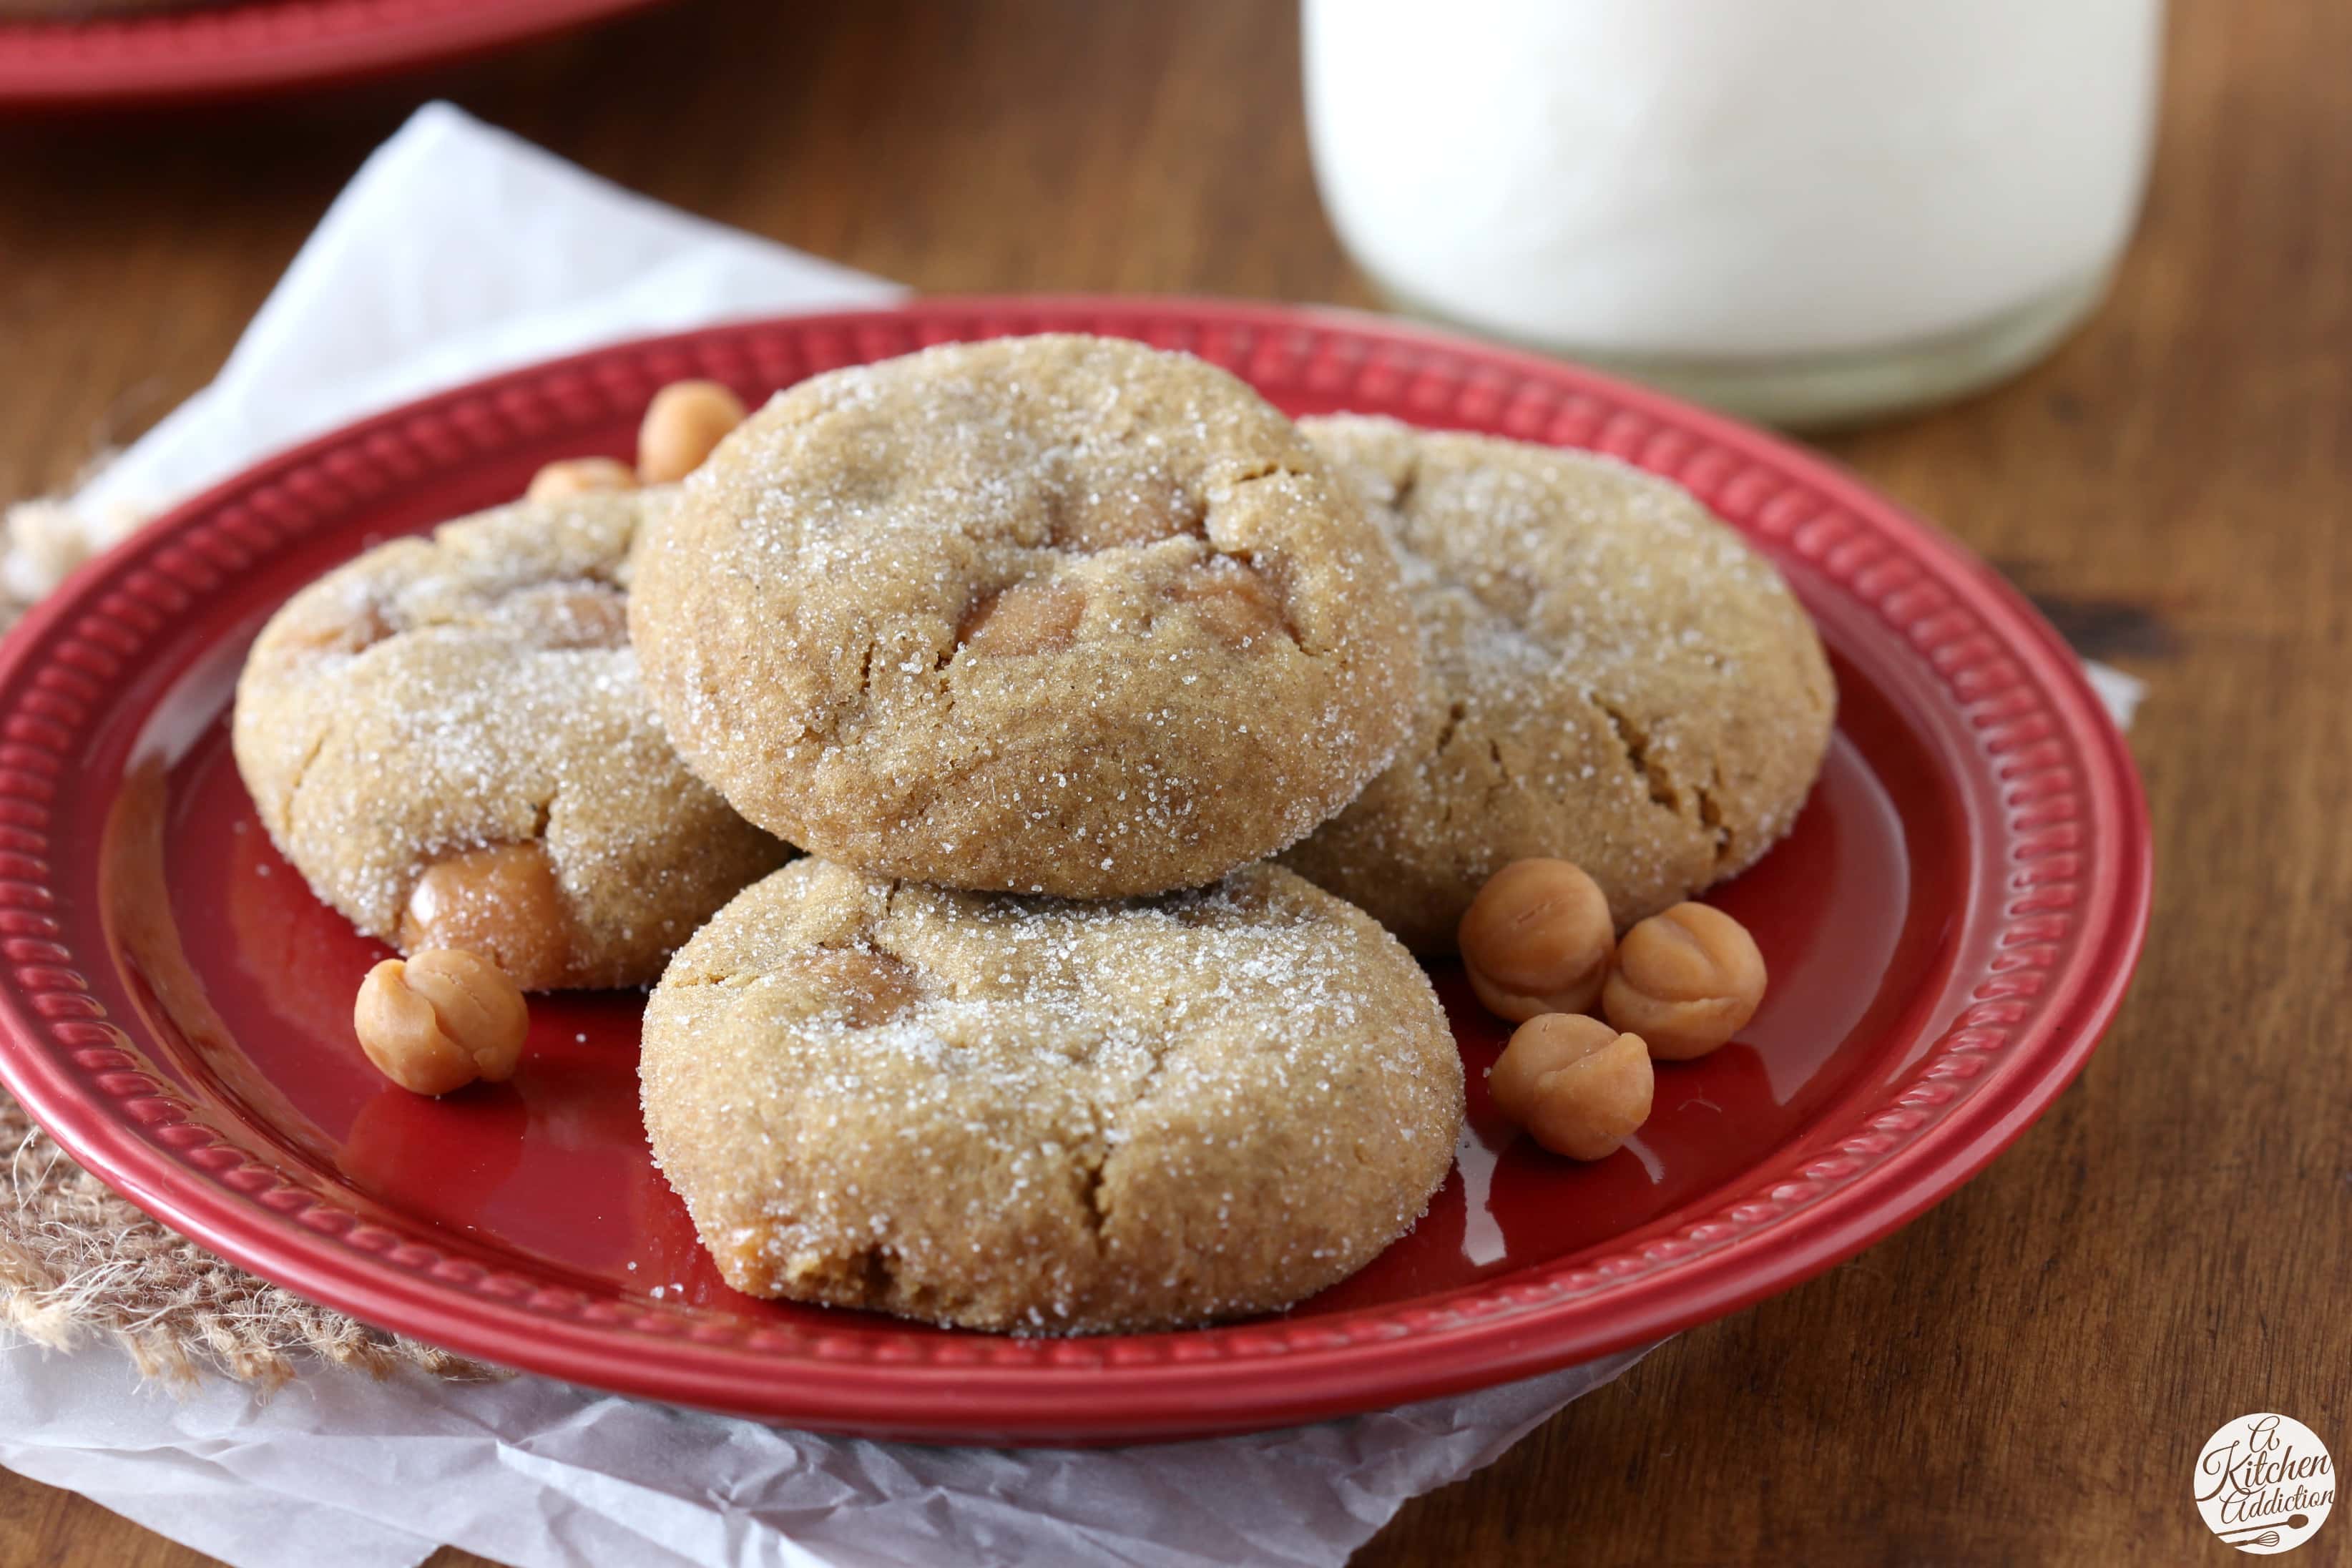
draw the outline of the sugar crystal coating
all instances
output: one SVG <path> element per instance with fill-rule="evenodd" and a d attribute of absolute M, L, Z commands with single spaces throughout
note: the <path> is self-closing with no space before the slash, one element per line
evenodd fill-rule
<path fill-rule="evenodd" d="M 534 987 L 639 984 L 656 978 L 670 952 L 736 889 L 782 862 L 789 848 L 745 822 L 683 766 L 646 700 L 625 629 L 630 547 L 644 513 L 667 504 L 675 491 L 596 492 L 499 509 L 373 549 L 297 593 L 261 632 L 240 679 L 232 731 L 236 762 L 271 838 L 322 898 L 368 934 L 402 946 L 435 944 L 413 918 L 412 899 L 435 866 L 498 847 L 541 847 L 564 904 L 561 942 L 525 942 L 546 957 L 523 982 Z"/>
<path fill-rule="evenodd" d="M 1202 884 L 1297 840 L 1346 803 L 1396 749 L 1412 706 L 1416 637 L 1390 552 L 1358 505 L 1287 420 L 1236 379 L 1198 360 L 1113 340 L 1057 336 L 951 345 L 817 376 L 780 395 L 722 443 L 641 547 L 630 615 L 649 690 L 681 752 L 746 816 L 818 854 L 879 873 L 976 889 L 1109 898 Z"/>
<path fill-rule="evenodd" d="M 1451 952 L 1458 921 L 1487 877 L 1515 859 L 1547 857 L 1577 863 L 1598 881 L 1621 928 L 1748 867 L 1790 827 L 1830 742 L 1836 691 L 1813 626 L 1771 564 L 1679 487 L 1601 457 L 1462 434 L 1425 433 L 1384 418 L 1343 416 L 1303 421 L 1301 427 L 1355 488 L 1394 546 L 1423 639 L 1418 714 L 1397 759 L 1347 810 L 1283 858 L 1284 863 L 1370 911 L 1419 952 Z"/>
<path fill-rule="evenodd" d="M 1462 1073 L 1451 1032 L 1426 977 L 1406 952 L 1362 913 L 1273 866 L 1252 866 L 1213 888 L 1151 900 L 1085 902 L 960 892 L 881 879 L 807 858 L 746 889 L 679 952 L 648 1004 L 640 1067 L 652 1148 L 729 1282 L 738 1289 L 986 1329 L 1061 1332 L 1160 1328 L 1274 1309 L 1345 1278 L 1412 1225 L 1450 1168 L 1463 1110 Z"/>

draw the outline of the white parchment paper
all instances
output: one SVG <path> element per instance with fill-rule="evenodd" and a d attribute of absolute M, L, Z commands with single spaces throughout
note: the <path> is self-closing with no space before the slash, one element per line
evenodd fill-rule
<path fill-rule="evenodd" d="M 447 1385 L 408 1373 L 381 1385 L 358 1373 L 318 1372 L 266 1400 L 238 1384 L 211 1383 L 184 1399 L 139 1384 L 125 1358 L 110 1351 L 60 1356 L 21 1346 L 0 1354 L 0 1464 L 84 1494 L 159 1532 L 246 1568 L 409 1568 L 446 1542 L 520 1568 L 831 1564 L 1005 1564 L 1114 1562 L 1172 1568 L 1244 1563 L 1339 1564 L 1411 1497 L 1480 1468 L 1566 1403 L 1619 1375 L 1640 1352 L 1454 1399 L 1255 1436 L 1109 1450 L 1003 1450 L 914 1447 L 830 1438 L 602 1394 L 530 1377 L 502 1384 Z"/>
<path fill-rule="evenodd" d="M 1155 1565 L 1339 1563 L 1412 1496 L 1481 1468 L 1563 1404 L 1618 1376 L 1641 1352 L 1463 1397 L 1251 1437 L 1087 1453 L 927 1448 L 831 1439 L 596 1394 L 535 1378 L 472 1387 L 321 1370 L 269 1397 L 221 1382 L 183 1397 L 142 1386 L 110 1347 L 62 1355 L 20 1345 L 0 1350 L 0 1465 L 81 1493 L 160 1532 L 244 1568 L 406 1568 L 446 1542 L 522 1568 L 565 1565 L 1004 1563 L 1110 1561 Z M 491 372 L 604 342 L 745 316 L 888 301 L 897 287 L 691 217 L 614 187 L 441 104 L 424 109 L 353 178 L 249 328 L 214 384 L 166 418 L 75 498 L 77 512 L 150 513 L 276 450 L 392 404 Z"/>

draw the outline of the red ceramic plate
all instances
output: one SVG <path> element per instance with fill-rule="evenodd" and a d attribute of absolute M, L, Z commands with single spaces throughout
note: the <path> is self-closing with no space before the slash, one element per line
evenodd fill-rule
<path fill-rule="evenodd" d="M 1511 1379 L 1652 1340 L 1780 1291 L 1860 1249 L 1948 1194 L 2021 1132 L 2079 1068 L 2118 1003 L 2144 933 L 2150 863 L 2143 805 L 2125 748 L 2058 639 L 2008 587 L 1955 546 L 1825 463 L 1767 435 L 1575 368 L 1343 313 L 1210 303 L 984 300 L 742 325 L 608 350 L 501 377 L 365 422 L 263 465 L 184 508 L 79 574 L 9 638 L 0 660 L 0 1061 L 11 1088 L 76 1156 L 148 1210 L 258 1273 L 372 1321 L 503 1363 L 592 1384 L 825 1428 L 958 1441 L 1108 1441 L 1277 1426 Z M 1661 1068 L 1654 1117 L 1630 1148 L 1592 1167 L 1547 1158 L 1497 1122 L 1479 1084 L 1502 1039 L 1450 966 L 1437 971 L 1474 1086 L 1460 1165 L 1416 1230 L 1356 1278 L 1279 1317 L 1192 1332 L 1056 1341 L 929 1331 L 871 1315 L 750 1301 L 721 1286 L 642 1143 L 633 1072 L 640 1005 L 635 993 L 539 1000 L 528 1063 L 512 1085 L 426 1101 L 385 1085 L 352 1042 L 350 998 L 380 949 L 316 901 L 260 830 L 229 757 L 225 718 L 244 649 L 268 614 L 305 581 L 376 541 L 516 495 L 542 461 L 585 452 L 627 453 L 646 399 L 664 381 L 709 375 L 755 398 L 819 370 L 944 341 L 1046 329 L 1129 334 L 1226 364 L 1296 414 L 1348 408 L 1606 451 L 1682 481 L 1775 555 L 1821 624 L 1841 683 L 1841 723 L 1823 778 L 1790 838 L 1717 897 L 1759 936 L 1775 984 L 1745 1037 L 1702 1062 Z"/>
<path fill-rule="evenodd" d="M 53 22 L 0 21 L 0 109 L 148 104 L 240 97 L 295 87 L 315 87 L 466 58 L 653 4 L 658 0 L 236 0 L 162 11 Z"/>

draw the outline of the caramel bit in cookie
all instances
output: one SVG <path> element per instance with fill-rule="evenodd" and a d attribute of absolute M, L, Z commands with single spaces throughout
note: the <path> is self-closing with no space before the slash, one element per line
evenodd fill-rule
<path fill-rule="evenodd" d="M 610 458 L 592 457 L 555 461 L 543 466 L 534 476 L 525 493 L 525 499 L 533 501 L 561 500 L 593 492 L 622 491 L 637 488 L 637 475 L 630 467 Z"/>
<path fill-rule="evenodd" d="M 322 654 L 356 654 L 391 636 L 394 629 L 373 600 L 337 606 L 333 611 L 320 609 L 286 624 L 285 646 L 305 652 Z"/>
<path fill-rule="evenodd" d="M 1030 579 L 980 596 L 967 611 L 957 631 L 958 644 L 979 656 L 1013 657 L 1058 651 L 1071 644 L 1087 607 L 1084 591 L 1075 584 L 1053 579 Z"/>
<path fill-rule="evenodd" d="M 626 600 L 619 591 L 601 584 L 578 582 L 543 585 L 518 592 L 504 601 L 508 613 L 520 618 L 534 632 L 534 641 L 550 648 L 616 648 L 627 645 Z"/>
<path fill-rule="evenodd" d="M 1238 650 L 1265 645 L 1274 638 L 1292 637 L 1280 594 L 1262 571 L 1238 556 L 1214 555 L 1187 569 L 1168 589 L 1171 598 L 1187 605 L 1219 639 Z"/>
<path fill-rule="evenodd" d="M 794 955 L 789 966 L 806 976 L 824 996 L 829 1007 L 855 1027 L 872 1027 L 889 1022 L 911 1009 L 921 994 L 911 970 L 902 962 L 888 954 L 856 948 L 826 948 Z"/>
<path fill-rule="evenodd" d="M 1131 479 L 1121 486 L 1081 493 L 1056 492 L 1047 497 L 1051 513 L 1049 543 L 1064 551 L 1087 553 L 1152 543 L 1165 539 L 1204 534 L 1206 524 L 1206 503 L 1169 479 Z"/>
<path fill-rule="evenodd" d="M 399 922 L 399 946 L 410 952 L 436 948 L 467 949 L 488 958 L 525 990 L 552 989 L 562 984 L 572 953 L 570 905 L 544 845 L 534 842 L 492 845 L 460 852 L 433 864 L 415 886 Z"/>

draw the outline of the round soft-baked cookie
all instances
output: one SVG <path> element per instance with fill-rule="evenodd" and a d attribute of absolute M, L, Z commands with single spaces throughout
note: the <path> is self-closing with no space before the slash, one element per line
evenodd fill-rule
<path fill-rule="evenodd" d="M 737 816 L 677 757 L 644 696 L 625 627 L 630 547 L 642 518 L 673 500 L 675 490 L 646 490 L 508 506 L 375 548 L 297 593 L 262 630 L 239 680 L 233 725 L 234 754 L 268 832 L 320 897 L 365 932 L 405 950 L 460 945 L 493 957 L 525 989 L 649 984 L 679 942 L 738 889 L 783 861 L 790 849 Z"/>
<path fill-rule="evenodd" d="M 951 345 L 818 376 L 782 394 L 724 440 L 641 547 L 630 618 L 651 695 L 681 753 L 745 816 L 818 855 L 878 873 L 951 886 L 1081 897 L 1134 896 L 1205 883 L 1298 839 L 1353 796 L 1398 746 L 1412 709 L 1416 636 L 1391 555 L 1374 527 L 1288 420 L 1235 378 L 1197 359 L 1116 340 L 1053 336 Z"/>
<path fill-rule="evenodd" d="M 739 1289 L 982 1329 L 1069 1332 L 1160 1328 L 1276 1309 L 1349 1276 L 1413 1224 L 1449 1170 L 1463 1114 L 1463 1074 L 1449 1028 L 1425 975 L 1404 950 L 1360 911 L 1269 864 L 1245 868 L 1214 887 L 1149 900 L 1084 902 L 964 892 L 899 882 L 805 858 L 744 891 L 681 949 L 647 1004 L 640 1069 L 652 1149 L 729 1284 Z"/>
<path fill-rule="evenodd" d="M 1811 623 L 1772 566 L 1678 486 L 1601 457 L 1469 435 L 1425 433 L 1384 418 L 1342 416 L 1304 421 L 1300 426 L 1358 490 L 1395 546 L 1423 635 L 1420 712 L 1398 759 L 1345 812 L 1285 856 L 1283 863 L 1366 909 L 1419 952 L 1452 952 L 1459 920 L 1487 877 L 1515 858 L 1570 859 L 1596 879 L 1621 929 L 1748 867 L 1790 828 L 1828 747 L 1836 701 L 1832 679 Z"/>

